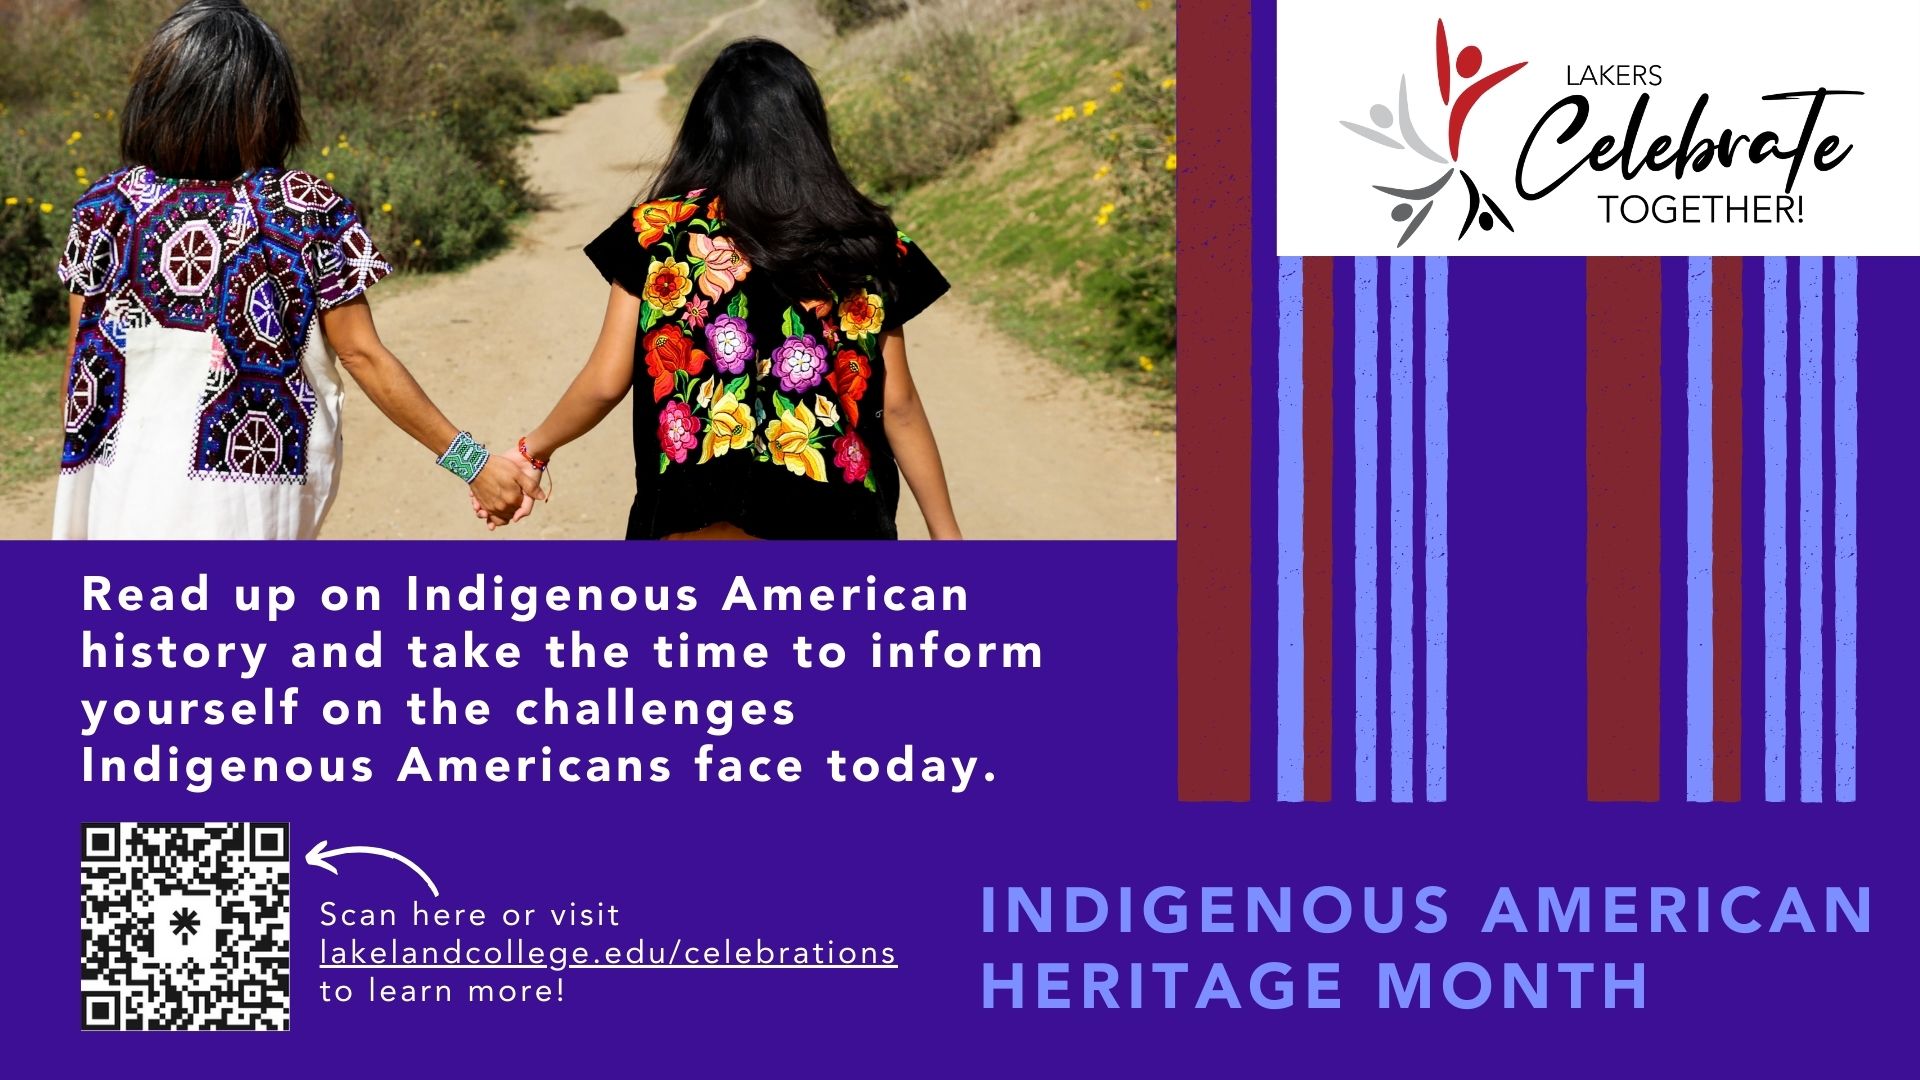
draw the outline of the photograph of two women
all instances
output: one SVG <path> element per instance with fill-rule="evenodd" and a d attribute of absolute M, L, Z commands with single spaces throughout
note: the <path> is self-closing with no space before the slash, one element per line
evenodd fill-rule
<path fill-rule="evenodd" d="M 625 539 L 1170 538 L 1173 534 L 1175 69 L 1173 4 L 1148 0 L 746 0 L 730 8 L 650 0 L 0 0 L 0 537 L 226 539 L 531 537 Z"/>

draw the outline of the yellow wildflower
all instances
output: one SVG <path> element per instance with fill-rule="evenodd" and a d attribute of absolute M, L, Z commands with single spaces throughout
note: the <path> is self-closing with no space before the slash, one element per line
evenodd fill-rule
<path fill-rule="evenodd" d="M 1110 174 L 1112 168 L 1107 164 L 1102 164 L 1096 169 L 1095 176 L 1096 180 L 1104 178 Z"/>
<path fill-rule="evenodd" d="M 54 208 L 52 203 L 48 202 L 42 202 L 39 207 L 40 211 L 44 214 L 51 214 Z"/>
<path fill-rule="evenodd" d="M 393 205 L 389 202 L 383 203 L 381 209 L 383 213 L 393 213 Z"/>
<path fill-rule="evenodd" d="M 1076 116 L 1075 111 L 1071 106 L 1067 106 L 1054 116 L 1055 122 L 1066 122 L 1071 120 Z"/>
<path fill-rule="evenodd" d="M 1137 6 L 1140 10 L 1145 11 L 1150 10 L 1151 6 L 1151 0 L 1137 0 Z"/>
<path fill-rule="evenodd" d="M 332 171 L 325 173 L 325 179 L 330 182 L 331 182 L 335 179 L 335 175 Z"/>
<path fill-rule="evenodd" d="M 1081 107 L 1082 115 L 1090 117 L 1099 109 L 1099 101 L 1092 99 L 1085 100 Z"/>
<path fill-rule="evenodd" d="M 77 166 L 75 169 L 75 177 L 83 179 L 87 176 L 87 169 L 83 166 Z"/>
<path fill-rule="evenodd" d="M 70 135 L 67 141 L 69 145 L 82 141 L 83 135 L 81 131 L 75 129 Z"/>
<path fill-rule="evenodd" d="M 322 157 L 326 157 L 330 156 L 330 147 L 323 146 L 320 152 Z"/>
<path fill-rule="evenodd" d="M 1177 154 L 1170 153 L 1165 160 L 1164 166 L 1167 171 L 1175 171 L 1177 168 Z"/>
<path fill-rule="evenodd" d="M 1176 77 L 1172 76 L 1168 76 L 1161 81 L 1160 86 L 1162 90 L 1170 90 L 1175 88 L 1176 84 Z"/>
<path fill-rule="evenodd" d="M 1110 94 L 1120 94 L 1124 88 L 1124 82 L 1116 80 L 1110 87 Z"/>
<path fill-rule="evenodd" d="M 16 197 L 7 197 L 4 204 L 8 207 L 12 207 L 17 206 L 20 200 Z"/>
<path fill-rule="evenodd" d="M 1143 355 L 1138 358 L 1138 365 L 1143 372 L 1151 373 L 1155 368 L 1155 364 L 1151 357 Z"/>

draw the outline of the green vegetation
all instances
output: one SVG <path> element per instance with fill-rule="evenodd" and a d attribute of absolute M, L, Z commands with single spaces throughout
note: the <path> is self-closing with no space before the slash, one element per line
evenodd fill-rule
<path fill-rule="evenodd" d="M 0 489 L 5 489 L 20 481 L 46 477 L 59 460 L 61 406 L 59 391 L 65 362 L 62 348 L 55 345 L 16 350 L 0 349 Z"/>
<path fill-rule="evenodd" d="M 903 229 L 923 242 L 962 291 L 1015 334 L 1077 370 L 1119 372 L 1148 389 L 1171 392 L 1175 346 L 1175 50 L 1173 5 L 1123 0 L 956 0 L 917 8 L 909 17 L 844 39 L 830 54 L 823 69 L 843 153 L 857 180 L 890 202 Z"/>
<path fill-rule="evenodd" d="M 585 60 L 586 48 L 621 29 L 602 12 L 556 0 L 422 0 L 400 5 L 381 0 L 255 0 L 254 7 L 280 31 L 300 65 L 311 139 L 292 164 L 326 176 L 362 207 L 376 238 L 397 264 L 410 269 L 440 269 L 470 262 L 504 243 L 514 218 L 532 202 L 515 154 L 530 121 L 618 87 L 612 73 Z M 13 129 L 0 148 L 0 347 L 20 347 L 64 326 L 64 299 L 52 274 L 72 200 L 93 180 L 117 167 L 117 119 L 127 69 L 147 35 L 177 5 L 174 0 L 93 0 L 65 6 L 65 15 L 28 7 L 7 16 L 0 37 L 0 123 Z"/>
<path fill-rule="evenodd" d="M 835 33 L 845 34 L 903 14 L 907 9 L 907 4 L 902 0 L 815 0 L 815 5 L 821 16 L 831 24 Z"/>
<path fill-rule="evenodd" d="M 1171 394 L 1175 348 L 1175 49 L 1173 4 L 1125 0 L 926 0 L 897 17 L 827 40 L 795 42 L 758 24 L 786 18 L 806 0 L 771 0 L 695 45 L 669 70 L 666 109 L 675 119 L 713 58 L 728 41 L 755 32 L 785 40 L 815 67 L 828 97 L 840 156 L 857 183 L 892 206 L 901 228 L 924 244 L 964 297 L 983 308 L 1001 326 L 1073 370 L 1116 374 L 1152 394 Z"/>
<path fill-rule="evenodd" d="M 624 28 L 607 13 L 563 0 L 252 0 L 252 6 L 280 32 L 299 66 L 311 140 L 291 164 L 326 177 L 358 204 L 378 243 L 398 267 L 415 270 L 445 269 L 479 259 L 507 242 L 515 220 L 534 202 L 516 154 L 531 122 L 618 87 L 617 79 L 592 56 Z M 54 273 L 73 200 L 94 180 L 118 167 L 117 129 L 126 76 L 139 49 L 179 0 L 25 0 L 0 11 L 0 181 L 0 451 L 0 485 L 19 473 L 23 454 L 38 470 L 55 438 L 58 359 L 48 360 L 64 336 L 67 298 Z"/>
<path fill-rule="evenodd" d="M 902 192 L 935 179 L 991 144 L 996 136 L 1019 117 L 990 60 L 991 46 L 974 30 L 961 25 L 933 25 L 908 49 L 884 63 L 879 84 L 865 91 L 836 95 L 834 117 L 840 156 L 850 175 L 865 189 L 876 192 Z"/>

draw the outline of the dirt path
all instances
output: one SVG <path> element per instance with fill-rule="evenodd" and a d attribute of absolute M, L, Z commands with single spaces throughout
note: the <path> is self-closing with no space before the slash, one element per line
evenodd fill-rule
<path fill-rule="evenodd" d="M 607 287 L 580 251 L 642 188 L 672 139 L 660 111 L 665 89 L 657 71 L 627 77 L 619 93 L 596 99 L 543 126 L 529 143 L 528 170 L 549 204 L 527 222 L 511 250 L 466 271 L 377 288 L 371 295 L 381 335 L 451 418 L 501 449 L 542 417 L 589 354 L 603 314 Z M 1071 539 L 1172 538 L 1174 525 L 1174 438 L 1132 404 L 1058 368 L 998 331 L 956 291 L 908 327 L 910 358 L 942 447 L 960 522 L 970 537 Z M 462 538 L 489 536 L 473 519 L 459 483 L 435 467 L 429 454 L 389 424 L 354 387 L 343 424 L 347 443 L 340 497 L 322 533 L 329 538 Z M 566 450 L 555 463 L 555 498 L 520 526 L 493 535 L 518 538 L 618 538 L 633 493 L 630 405 L 624 405 L 595 431 Z M 22 492 L 0 515 L 0 537 L 44 537 L 53 496 L 49 482 Z M 912 497 L 902 494 L 901 535 L 926 535 Z"/>

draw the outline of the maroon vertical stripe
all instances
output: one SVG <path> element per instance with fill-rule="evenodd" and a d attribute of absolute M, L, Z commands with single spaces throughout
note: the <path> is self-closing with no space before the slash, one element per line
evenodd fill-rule
<path fill-rule="evenodd" d="M 1587 263 L 1587 383 L 1588 799 L 1599 801 L 1655 801 L 1659 795 L 1661 338 L 1660 260 L 1656 258 L 1588 258 Z"/>
<path fill-rule="evenodd" d="M 1740 257 L 1716 257 L 1712 264 L 1713 296 L 1712 355 L 1713 381 L 1713 637 L 1714 641 L 1713 800 L 1733 803 L 1741 799 L 1742 613 L 1743 355 L 1743 265 Z"/>
<path fill-rule="evenodd" d="M 1246 345 L 1252 307 L 1251 242 L 1251 141 L 1245 128 L 1250 86 L 1251 9 L 1246 4 L 1182 4 L 1176 16 L 1180 67 L 1206 76 L 1179 80 L 1177 102 L 1181 165 L 1177 195 L 1178 291 L 1181 296 L 1212 298 L 1209 304 L 1182 304 L 1178 318 L 1177 392 L 1183 402 L 1233 403 L 1240 428 L 1252 425 L 1252 371 Z M 1178 796 L 1185 801 L 1247 801 L 1251 785 L 1251 683 L 1249 579 L 1251 564 L 1251 451 L 1245 442 L 1211 436 L 1208 424 L 1180 424 L 1177 438 L 1178 518 Z"/>
<path fill-rule="evenodd" d="M 1333 260 L 1329 256 L 1304 258 L 1304 389 L 1303 432 L 1305 456 L 1304 559 L 1305 674 L 1304 713 L 1304 796 L 1307 801 L 1324 802 L 1332 799 L 1333 543 L 1333 393 L 1334 363 Z"/>

